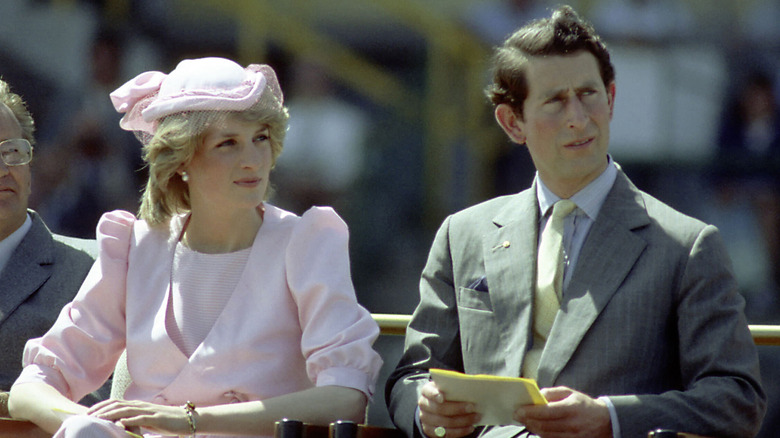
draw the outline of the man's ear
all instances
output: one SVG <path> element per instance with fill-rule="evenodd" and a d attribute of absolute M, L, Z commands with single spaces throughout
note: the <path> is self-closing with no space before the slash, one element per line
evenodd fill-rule
<path fill-rule="evenodd" d="M 614 112 L 615 96 L 616 90 L 616 86 L 614 81 L 608 85 L 607 90 L 608 103 L 610 108 L 610 120 L 611 120 Z"/>
<path fill-rule="evenodd" d="M 509 104 L 498 104 L 495 109 L 495 117 L 498 123 L 512 141 L 518 144 L 525 144 L 526 140 L 522 127 L 522 121 L 519 116 Z"/>

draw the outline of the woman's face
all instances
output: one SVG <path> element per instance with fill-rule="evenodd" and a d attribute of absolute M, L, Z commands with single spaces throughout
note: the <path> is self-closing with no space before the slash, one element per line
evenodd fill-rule
<path fill-rule="evenodd" d="M 245 209 L 255 209 L 264 199 L 268 186 L 269 176 L 273 163 L 268 127 L 255 121 L 246 121 L 236 117 L 228 117 L 224 122 L 218 123 L 208 129 L 205 133 L 203 141 L 198 147 L 191 162 L 182 170 L 187 172 L 189 178 L 188 182 L 192 212 L 205 209 L 227 213 L 231 211 Z"/>

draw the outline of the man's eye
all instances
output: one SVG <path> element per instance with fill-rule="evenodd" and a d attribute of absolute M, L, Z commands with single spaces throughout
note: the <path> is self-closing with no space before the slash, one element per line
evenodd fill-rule
<path fill-rule="evenodd" d="M 563 100 L 559 98 L 553 98 L 544 103 L 544 107 L 548 109 L 549 110 L 554 110 L 558 109 L 562 107 Z"/>

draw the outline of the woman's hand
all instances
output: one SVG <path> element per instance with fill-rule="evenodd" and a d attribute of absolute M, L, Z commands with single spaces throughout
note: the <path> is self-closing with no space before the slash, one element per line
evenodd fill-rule
<path fill-rule="evenodd" d="M 153 432 L 170 435 L 190 435 L 192 432 L 186 412 L 182 407 L 162 405 L 139 401 L 116 400 L 112 399 L 95 404 L 87 413 L 92 416 L 111 421 L 129 430 L 139 427 L 143 427 Z"/>

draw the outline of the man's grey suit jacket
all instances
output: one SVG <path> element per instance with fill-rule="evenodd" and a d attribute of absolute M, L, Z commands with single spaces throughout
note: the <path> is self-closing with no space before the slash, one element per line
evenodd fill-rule
<path fill-rule="evenodd" d="M 53 235 L 37 213 L 31 210 L 32 227 L 13 253 L 6 266 L 0 273 L 0 390 L 7 391 L 22 371 L 22 356 L 25 344 L 28 339 L 42 336 L 53 324 L 63 306 L 75 296 L 93 263 L 97 249 L 95 241 Z"/>
<path fill-rule="evenodd" d="M 637 189 L 621 171 L 585 241 L 539 364 L 539 387 L 565 385 L 594 397 L 612 396 L 623 438 L 644 437 L 648 431 L 660 427 L 714 436 L 747 437 L 757 434 L 765 411 L 766 397 L 761 387 L 756 350 L 743 315 L 744 299 L 738 294 L 730 263 L 717 229 L 682 214 Z M 518 194 L 494 199 L 449 216 L 439 229 L 422 275 L 419 303 L 408 330 L 404 355 L 385 388 L 391 416 L 396 425 L 410 436 L 419 434 L 414 425 L 416 404 L 429 367 L 441 367 L 472 373 L 519 376 L 525 351 L 530 347 L 539 214 L 535 187 Z M 517 427 L 492 428 L 496 436 L 528 433 Z"/>

